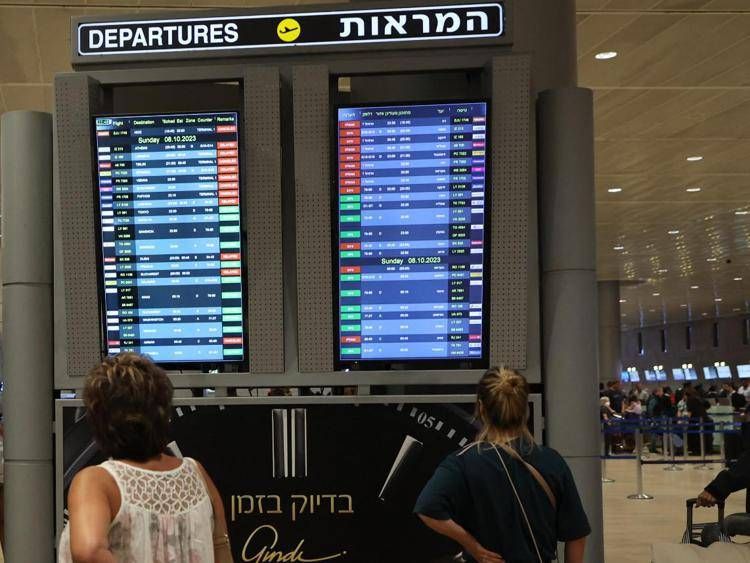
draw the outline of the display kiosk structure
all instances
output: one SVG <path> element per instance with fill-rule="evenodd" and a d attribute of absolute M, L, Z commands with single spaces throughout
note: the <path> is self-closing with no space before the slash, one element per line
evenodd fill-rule
<path fill-rule="evenodd" d="M 420 490 L 444 456 L 472 444 L 475 432 L 473 419 L 474 395 L 391 396 L 283 397 L 217 399 L 177 399 L 173 408 L 170 449 L 175 455 L 198 458 L 217 484 L 226 506 L 229 531 L 238 561 L 251 558 L 276 533 L 280 539 L 277 548 L 291 551 L 302 539 L 307 559 L 346 552 L 341 561 L 406 563 L 456 555 L 452 543 L 439 541 L 413 516 L 412 510 Z M 56 401 L 56 451 L 61 467 L 56 476 L 56 519 L 58 535 L 65 521 L 65 496 L 76 473 L 83 468 L 106 461 L 93 440 L 79 400 Z M 537 440 L 542 440 L 541 395 L 531 395 L 529 428 Z M 252 440 L 237 439 L 237 428 L 252 428 Z"/>
<path fill-rule="evenodd" d="M 513 52 L 513 11 L 509 2 L 499 2 L 346 9 L 307 9 L 292 13 L 270 9 L 246 14 L 134 19 L 77 18 L 72 28 L 75 73 L 55 77 L 59 174 L 56 189 L 58 225 L 56 304 L 56 385 L 63 388 L 79 388 L 81 377 L 106 349 L 107 335 L 92 304 L 101 299 L 96 264 L 90 258 L 97 250 L 95 218 L 80 209 L 91 209 L 97 162 L 92 161 L 92 116 L 227 109 L 238 111 L 242 120 L 240 191 L 244 214 L 245 277 L 248 368 L 215 374 L 173 372 L 173 382 L 182 387 L 274 385 L 283 374 L 285 384 L 392 384 L 475 383 L 485 365 L 503 365 L 523 370 L 531 382 L 541 382 L 538 296 L 539 286 L 538 256 L 534 242 L 535 191 L 531 180 L 531 56 Z M 344 104 L 420 103 L 452 99 L 487 100 L 486 203 L 487 255 L 483 283 L 486 296 L 481 321 L 485 326 L 482 362 L 470 362 L 437 357 L 417 365 L 395 361 L 380 370 L 365 362 L 345 375 L 338 364 L 339 340 L 336 264 L 331 241 L 338 228 L 334 220 L 337 188 L 334 107 Z M 281 31 L 296 25 L 300 32 L 295 40 Z M 399 327 L 385 338 L 398 339 Z M 209 41 L 201 34 L 208 28 Z"/>
<path fill-rule="evenodd" d="M 54 283 L 54 327 L 49 327 L 55 390 L 81 389 L 84 375 L 109 350 L 202 345 L 210 360 L 199 365 L 164 362 L 178 388 L 335 387 L 473 385 L 489 365 L 519 369 L 545 397 L 545 441 L 566 456 L 579 483 L 594 530 L 588 561 L 602 561 L 601 506 L 597 427 L 592 93 L 576 88 L 574 1 L 414 2 L 284 7 L 218 12 L 84 17 L 71 20 L 73 72 L 55 76 L 53 217 Z M 437 121 L 412 126 L 403 113 L 393 123 L 368 123 L 369 113 L 342 138 L 337 113 L 341 108 L 465 108 L 485 104 L 486 114 L 471 122 L 451 113 L 449 139 Z M 212 115 L 236 115 L 236 140 L 212 137 L 205 124 L 186 120 Z M 396 217 L 407 227 L 391 240 L 375 228 L 381 219 L 394 229 L 393 209 L 408 209 Z M 119 130 L 107 118 L 131 124 L 117 141 L 97 144 L 99 134 Z M 342 257 L 375 259 L 394 269 L 367 270 L 368 263 L 340 263 Z M 191 278 L 209 286 L 182 305 Z M 393 167 L 375 165 L 392 156 L 408 180 L 395 182 Z M 231 231 L 240 219 L 240 247 L 222 247 Z M 106 295 L 117 295 L 120 313 L 107 315 Z M 355 362 L 341 362 L 344 346 L 359 349 Z M 440 169 L 443 150 L 450 151 L 449 171 Z M 5 365 L 17 366 L 19 358 L 8 348 Z M 11 549 L 23 554 L 20 536 L 10 539 Z M 481 354 L 471 359 L 469 344 L 481 343 Z M 466 227 L 484 229 L 484 237 L 466 235 Z M 394 294 L 374 282 L 401 284 Z M 380 143 L 383 150 L 366 151 L 365 142 Z M 202 150 L 216 150 L 216 162 L 210 162 Z M 465 258 L 481 250 L 483 263 Z M 39 464 L 52 464 L 45 448 Z M 359 228 L 342 228 L 342 216 Z"/>

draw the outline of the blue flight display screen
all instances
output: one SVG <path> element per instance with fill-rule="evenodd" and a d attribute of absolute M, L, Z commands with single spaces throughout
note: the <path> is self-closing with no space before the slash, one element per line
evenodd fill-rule
<path fill-rule="evenodd" d="M 241 362 L 245 357 L 244 332 L 238 116 L 235 112 L 95 117 L 96 157 L 100 219 L 105 342 L 108 355 L 131 350 L 148 356 L 158 363 L 206 363 Z"/>
<path fill-rule="evenodd" d="M 487 103 L 476 103 L 339 108 L 337 118 L 338 182 L 338 349 L 340 362 L 481 359 L 483 355 L 483 333 L 485 246 L 485 213 L 487 134 Z"/>

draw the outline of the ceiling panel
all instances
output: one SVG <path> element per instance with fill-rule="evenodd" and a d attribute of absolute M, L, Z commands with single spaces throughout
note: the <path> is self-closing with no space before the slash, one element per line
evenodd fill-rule
<path fill-rule="evenodd" d="M 588 16 L 579 21 L 579 83 L 594 89 L 597 214 L 598 278 L 628 280 L 621 288 L 623 322 L 626 327 L 750 313 L 750 213 L 750 136 L 750 1 L 662 0 L 655 2 L 578 2 L 579 15 Z M 595 60 L 595 53 L 616 50 L 618 57 L 605 61 Z M 703 155 L 701 162 L 687 162 L 687 156 Z"/>

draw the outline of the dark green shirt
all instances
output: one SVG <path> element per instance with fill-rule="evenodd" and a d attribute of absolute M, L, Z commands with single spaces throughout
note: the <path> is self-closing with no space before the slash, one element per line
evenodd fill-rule
<path fill-rule="evenodd" d="M 481 444 L 450 455 L 439 466 L 417 500 L 415 512 L 438 520 L 452 519 L 474 536 L 483 547 L 499 554 L 509 563 L 539 563 L 530 536 L 507 476 L 494 449 L 488 444 Z M 521 462 L 499 449 L 523 503 L 543 559 L 552 561 L 555 557 L 557 542 L 577 539 L 590 534 L 590 527 L 569 467 L 564 460 L 555 450 L 535 445 L 529 453 L 524 452 L 524 459 L 535 467 L 545 479 L 554 493 L 557 503 L 556 511 L 542 488 L 529 471 Z"/>

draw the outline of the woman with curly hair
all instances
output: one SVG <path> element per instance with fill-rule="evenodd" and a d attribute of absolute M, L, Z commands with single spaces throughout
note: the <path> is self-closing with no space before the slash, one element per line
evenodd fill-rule
<path fill-rule="evenodd" d="M 107 359 L 88 373 L 83 393 L 84 406 L 97 444 L 110 460 L 98 466 L 85 468 L 76 475 L 71 485 L 68 498 L 69 521 L 63 533 L 58 551 L 60 563 L 208 563 L 216 561 L 231 561 L 224 508 L 214 483 L 200 464 L 191 458 L 179 459 L 167 453 L 168 434 L 173 388 L 166 373 L 146 358 L 132 353 L 124 353 Z"/>

